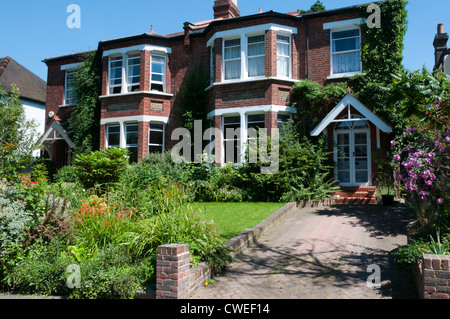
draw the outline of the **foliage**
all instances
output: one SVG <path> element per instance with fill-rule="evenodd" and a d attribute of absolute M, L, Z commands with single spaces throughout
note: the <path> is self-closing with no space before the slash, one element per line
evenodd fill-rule
<path fill-rule="evenodd" d="M 58 170 L 54 177 L 54 181 L 57 183 L 80 183 L 80 180 L 78 174 L 77 168 L 74 166 L 64 166 Z"/>
<path fill-rule="evenodd" d="M 13 243 L 20 243 L 23 239 L 25 230 L 32 220 L 31 214 L 25 210 L 25 206 L 23 202 L 15 201 L 4 197 L 0 195 L 0 251 Z"/>
<path fill-rule="evenodd" d="M 26 119 L 20 96 L 19 90 L 13 83 L 12 88 L 12 92 L 10 95 L 0 84 L 0 177 L 12 179 L 17 179 L 17 175 L 22 172 L 32 162 L 31 155 L 36 142 L 36 134 L 35 130 L 36 126 L 34 122 Z"/>
<path fill-rule="evenodd" d="M 100 151 L 96 151 L 85 154 L 77 155 L 74 159 L 74 164 L 78 172 L 79 179 L 85 188 L 90 188 L 98 186 L 103 186 L 108 183 L 113 183 L 118 181 L 128 162 L 127 150 L 118 148 L 108 148 Z"/>
<path fill-rule="evenodd" d="M 76 70 L 74 78 L 74 83 L 78 98 L 77 106 L 73 111 L 69 120 L 69 130 L 72 140 L 76 146 L 74 151 L 74 155 L 85 154 L 98 149 L 99 145 L 100 117 L 100 107 L 99 96 L 101 95 L 102 65 L 101 55 L 99 51 L 86 53 L 83 58 L 83 64 Z"/>
<path fill-rule="evenodd" d="M 301 119 L 308 118 L 308 121 L 298 121 L 297 126 L 298 133 L 302 136 L 310 136 L 310 133 L 331 110 L 345 95 L 348 91 L 346 83 L 342 82 L 332 83 L 321 88 L 318 83 L 310 80 L 301 80 L 295 83 L 292 91 L 291 106 L 296 107 L 297 111 L 297 118 Z M 314 113 L 310 111 L 314 109 Z"/>
<path fill-rule="evenodd" d="M 300 13 L 306 13 L 317 12 L 321 12 L 326 10 L 326 8 L 321 1 L 317 0 L 310 8 L 309 10 L 296 10 Z"/>

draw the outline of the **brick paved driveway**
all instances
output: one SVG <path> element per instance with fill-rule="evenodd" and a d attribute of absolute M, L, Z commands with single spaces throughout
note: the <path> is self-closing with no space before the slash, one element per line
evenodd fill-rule
<path fill-rule="evenodd" d="M 191 299 L 366 299 L 418 298 L 409 272 L 401 271 L 393 261 L 392 251 L 398 247 L 406 244 L 405 228 L 408 223 L 413 217 L 409 210 L 402 205 L 387 207 L 376 205 L 338 205 L 330 207 L 297 209 L 271 228 L 252 246 L 241 254 L 226 273 L 214 278 L 214 283 L 199 290 Z M 368 288 L 366 279 L 373 273 L 368 271 L 369 265 L 378 265 L 381 272 L 381 288 Z"/>

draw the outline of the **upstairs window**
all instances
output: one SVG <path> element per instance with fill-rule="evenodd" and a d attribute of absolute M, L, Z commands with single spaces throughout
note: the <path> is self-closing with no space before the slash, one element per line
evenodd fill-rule
<path fill-rule="evenodd" d="M 360 33 L 360 29 L 351 29 L 353 30 L 337 31 L 331 32 L 332 42 L 331 47 L 332 59 L 332 71 L 333 75 L 351 73 L 358 73 L 362 71 L 361 64 L 361 56 Z"/>
<path fill-rule="evenodd" d="M 128 92 L 140 91 L 140 63 L 141 61 L 140 54 L 134 54 L 136 55 L 132 55 L 128 56 L 127 65 L 128 63 L 127 72 L 127 76 Z"/>
<path fill-rule="evenodd" d="M 277 35 L 277 76 L 280 77 L 289 77 L 290 79 L 290 57 L 291 53 L 290 46 L 290 37 L 288 36 L 281 35 Z"/>
<path fill-rule="evenodd" d="M 227 80 L 240 79 L 241 75 L 241 39 L 234 39 L 232 40 L 228 40 L 224 41 L 224 79 Z"/>
<path fill-rule="evenodd" d="M 115 58 L 110 58 L 110 64 L 109 85 L 109 93 L 111 94 L 115 94 L 122 93 L 122 71 L 123 61 L 122 57 L 113 57 Z"/>
<path fill-rule="evenodd" d="M 166 65 L 166 57 L 162 55 L 152 54 L 151 57 L 151 91 L 165 92 Z"/>
<path fill-rule="evenodd" d="M 74 105 L 78 103 L 78 95 L 76 91 L 76 88 L 74 84 L 74 80 L 75 72 L 77 71 L 66 71 L 65 86 L 65 102 L 64 100 L 65 105 Z"/>
<path fill-rule="evenodd" d="M 256 36 L 248 37 L 248 77 L 256 77 L 265 75 L 265 35 Z"/>

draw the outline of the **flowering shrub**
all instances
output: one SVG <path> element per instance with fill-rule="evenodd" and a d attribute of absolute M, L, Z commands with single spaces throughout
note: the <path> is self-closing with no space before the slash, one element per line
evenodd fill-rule
<path fill-rule="evenodd" d="M 450 226 L 449 216 L 450 208 L 450 198 L 449 194 L 450 184 L 448 173 L 449 169 L 450 149 L 450 131 L 425 131 L 412 126 L 399 137 L 391 143 L 395 151 L 394 159 L 397 164 L 396 181 L 401 183 L 410 203 L 417 210 L 419 223 L 423 225 Z"/>

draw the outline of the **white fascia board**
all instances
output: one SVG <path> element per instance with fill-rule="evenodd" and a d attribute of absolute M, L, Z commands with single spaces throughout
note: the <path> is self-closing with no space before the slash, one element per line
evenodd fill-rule
<path fill-rule="evenodd" d="M 83 65 L 83 62 L 78 62 L 80 63 L 75 63 L 63 65 L 61 65 L 61 69 L 62 71 L 69 70 L 74 70 L 78 68 Z"/>
<path fill-rule="evenodd" d="M 367 120 L 371 122 L 382 131 L 386 133 L 392 132 L 392 128 L 383 121 L 372 112 L 368 108 L 355 98 L 352 94 L 348 93 L 336 106 L 322 121 L 311 133 L 311 136 L 317 136 L 321 134 L 329 124 L 336 120 L 340 113 L 349 105 L 353 106 L 356 110 L 362 114 Z"/>
<path fill-rule="evenodd" d="M 172 49 L 171 48 L 153 45 L 138 45 L 134 46 L 109 50 L 103 52 L 103 57 L 107 56 L 124 54 L 129 52 L 144 51 L 158 52 L 161 53 L 168 54 L 172 53 Z"/>
<path fill-rule="evenodd" d="M 237 37 L 241 37 L 244 35 L 253 35 L 270 30 L 275 30 L 279 33 L 282 33 L 287 35 L 292 34 L 297 34 L 297 28 L 288 26 L 281 25 L 279 24 L 269 23 L 267 24 L 256 25 L 250 27 L 240 28 L 223 31 L 218 32 L 213 35 L 207 42 L 207 47 L 211 46 L 214 42 L 215 39 L 220 38 L 227 39 Z"/>
<path fill-rule="evenodd" d="M 323 29 L 326 30 L 334 29 L 351 27 L 354 26 L 358 26 L 366 22 L 365 21 L 365 20 L 361 18 L 358 18 L 354 19 L 344 20 L 332 22 L 323 24 Z"/>
<path fill-rule="evenodd" d="M 123 117 L 109 118 L 101 119 L 100 124 L 103 125 L 117 123 L 138 122 L 161 122 L 165 124 L 169 123 L 169 118 L 170 117 L 141 115 L 142 116 L 133 116 Z"/>
<path fill-rule="evenodd" d="M 297 112 L 296 108 L 286 106 L 274 105 L 261 105 L 259 106 L 235 107 L 231 108 L 217 109 L 208 113 L 207 116 L 208 119 L 215 116 L 219 116 L 236 114 L 246 114 L 266 112 L 270 111 L 277 112 L 295 113 Z"/>

